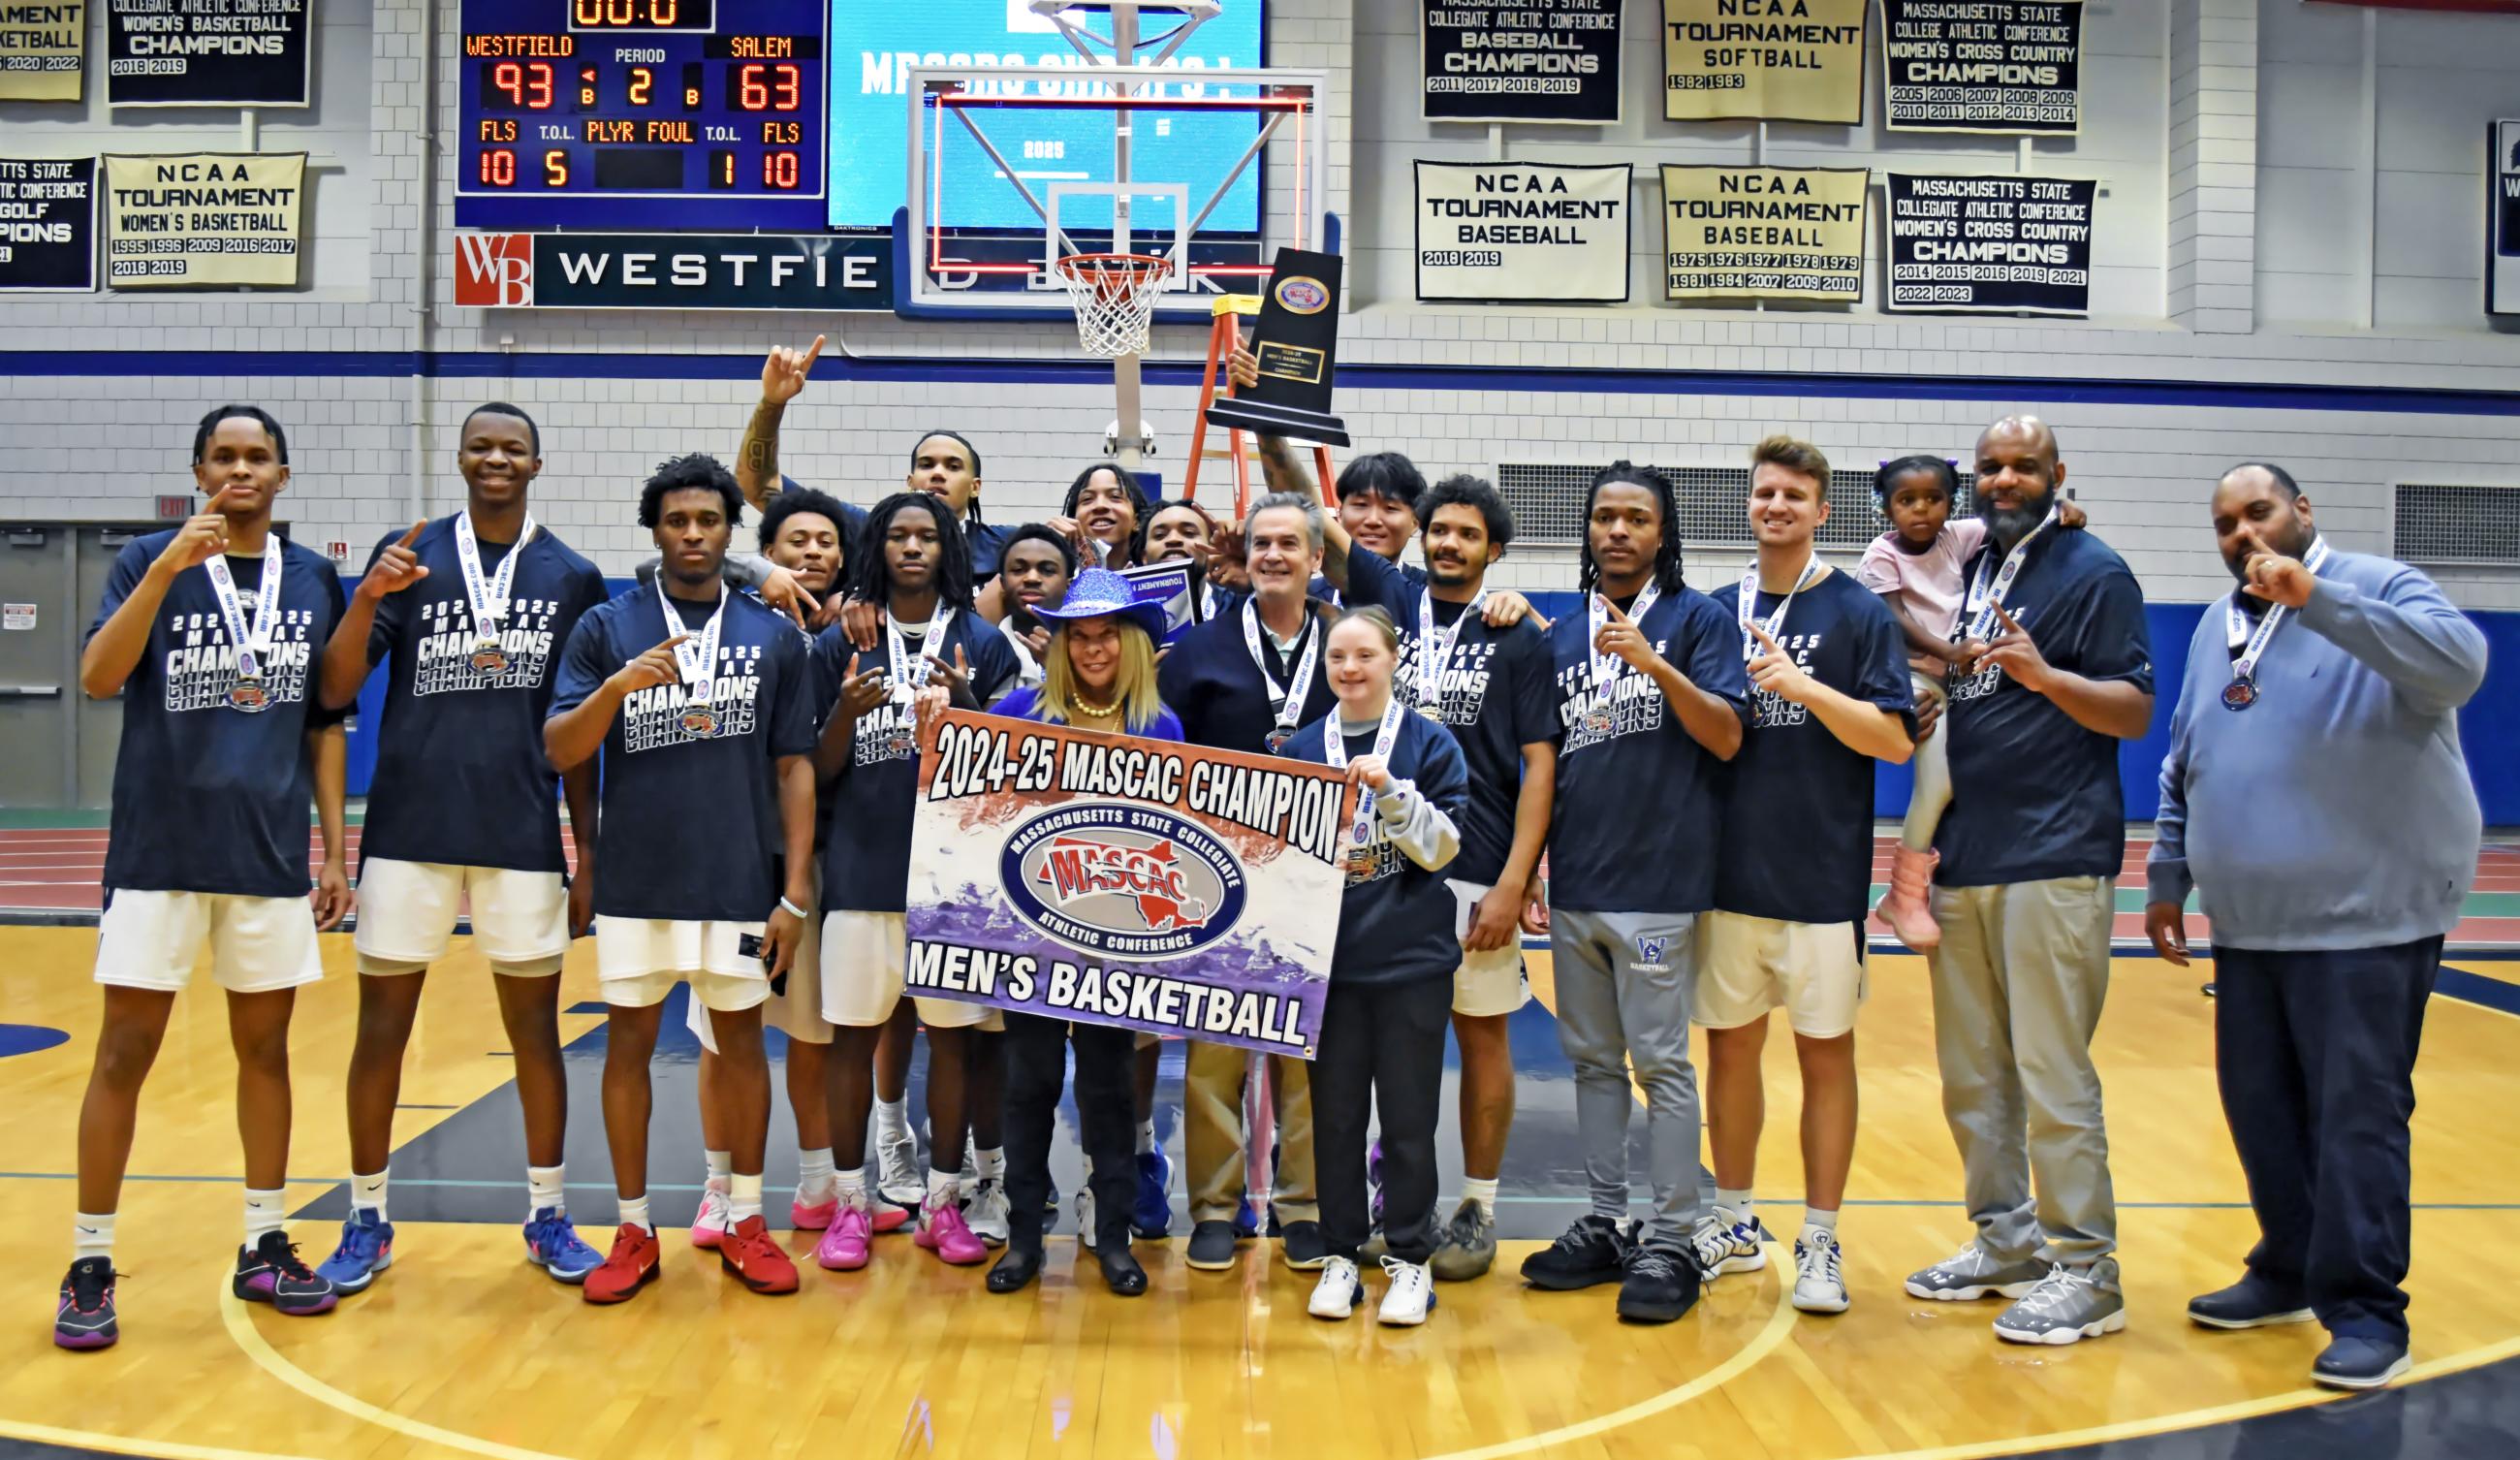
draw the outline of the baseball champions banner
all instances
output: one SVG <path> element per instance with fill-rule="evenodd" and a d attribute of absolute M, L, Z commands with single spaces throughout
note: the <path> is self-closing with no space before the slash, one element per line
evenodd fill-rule
<path fill-rule="evenodd" d="M 80 97 L 86 27 L 85 0 L 0 0 L 0 101 L 75 101 Z"/>
<path fill-rule="evenodd" d="M 305 153 L 106 157 L 107 282 L 111 288 L 292 286 L 297 279 L 301 243 Z"/>
<path fill-rule="evenodd" d="M 1745 118 L 1853 124 L 1863 120 L 1865 0 L 1664 0 L 1665 117 L 1680 120 Z"/>
<path fill-rule="evenodd" d="M 1508 121 L 1605 124 L 1620 121 L 1620 0 L 1422 0 L 1421 38 L 1423 116 L 1430 121 Z"/>
<path fill-rule="evenodd" d="M 1868 170 L 1666 165 L 1661 168 L 1665 203 L 1667 297 L 1747 297 L 1855 301 L 1861 297 Z"/>
<path fill-rule="evenodd" d="M 2087 179 L 2045 179 L 2015 176 L 1932 177 L 1892 174 L 1887 179 L 1888 228 L 1886 307 L 1894 311 L 2014 312 L 2079 316 L 2089 314 L 2093 212 L 2098 182 Z"/>
<path fill-rule="evenodd" d="M 2080 124 L 2079 68 L 2084 7 L 2075 0 L 1882 0 L 1887 125 L 1896 130 L 2075 134 Z"/>
<path fill-rule="evenodd" d="M 1514 302 L 1625 302 L 1629 297 L 1630 168 L 1627 164 L 1568 165 L 1494 162 L 1453 163 L 1417 161 L 1417 298 L 1421 301 Z"/>
<path fill-rule="evenodd" d="M 922 749 L 907 893 L 907 987 L 917 995 L 961 1000 L 1042 1017 L 1109 1025 L 1308 1058 L 1316 1051 L 1344 884 L 1337 844 L 1350 810 L 1351 789 L 1340 775 L 1319 765 L 961 711 L 947 711 Z"/>

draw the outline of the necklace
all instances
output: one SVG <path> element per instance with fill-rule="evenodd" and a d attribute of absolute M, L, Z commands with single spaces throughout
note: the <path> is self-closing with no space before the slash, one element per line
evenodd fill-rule
<path fill-rule="evenodd" d="M 1082 694 L 1072 691 L 1067 696 L 1067 707 L 1072 718 L 1111 719 L 1117 717 L 1121 707 L 1117 701 L 1107 705 L 1098 704 L 1085 698 Z"/>

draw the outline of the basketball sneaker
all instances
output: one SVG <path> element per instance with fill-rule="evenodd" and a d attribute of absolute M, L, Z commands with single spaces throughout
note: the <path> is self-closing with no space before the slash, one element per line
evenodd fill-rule
<path fill-rule="evenodd" d="M 610 1252 L 603 1263 L 583 1281 L 582 1295 L 587 1302 L 601 1304 L 624 1302 L 660 1274 L 660 1245 L 654 1233 L 634 1223 L 623 1223 L 618 1229 Z"/>
<path fill-rule="evenodd" d="M 699 1207 L 691 1230 L 691 1242 L 694 1247 L 706 1250 L 717 1249 L 731 1221 L 728 1184 L 724 1178 L 711 1177 L 705 1183 Z"/>
<path fill-rule="evenodd" d="M 718 1249 L 722 1268 L 732 1274 L 752 1292 L 768 1296 L 796 1293 L 800 1279 L 791 1259 L 771 1235 L 764 1216 L 757 1214 L 747 1217 L 731 1229 Z"/>
<path fill-rule="evenodd" d="M 980 1178 L 976 1164 L 973 1143 L 967 1138 L 965 1153 L 957 1176 L 957 1200 L 967 1204 L 974 1198 L 979 1188 Z"/>
<path fill-rule="evenodd" d="M 1427 1264 L 1436 1279 L 1451 1282 L 1473 1280 L 1488 1273 L 1498 1252 L 1494 1221 L 1477 1201 L 1465 1198 L 1438 1238 L 1438 1244 Z"/>
<path fill-rule="evenodd" d="M 1976 1300 L 1996 1296 L 2015 1300 L 2026 1296 L 2048 1275 L 2042 1264 L 2028 1258 L 2005 1263 L 1973 1239 L 1952 1257 L 1908 1277 L 1904 1290 L 1912 1297 L 1940 1300 Z"/>
<path fill-rule="evenodd" d="M 570 1285 L 581 1284 L 604 1263 L 604 1256 L 583 1241 L 564 1211 L 556 1208 L 539 1208 L 522 1228 L 528 1261 L 544 1268 L 555 1281 Z"/>
<path fill-rule="evenodd" d="M 872 1231 L 878 1234 L 896 1231 L 912 1223 L 917 1213 L 917 1202 L 906 1205 L 897 1202 L 878 1187 L 872 1195 L 868 1208 L 872 1219 L 871 1223 Z"/>
<path fill-rule="evenodd" d="M 354 1208 L 352 1217 L 343 1222 L 340 1240 L 333 1254 L 316 1268 L 317 1275 L 329 1282 L 338 1294 L 356 1294 L 371 1284 L 377 1274 L 391 1266 L 394 1229 L 373 1209 Z"/>
<path fill-rule="evenodd" d="M 2233 1330 L 2315 1321 L 2316 1315 L 2298 1290 L 2284 1291 L 2254 1273 L 2246 1273 L 2234 1285 L 2192 1299 L 2186 1308 L 2192 1323 L 2213 1329 Z"/>
<path fill-rule="evenodd" d="M 1098 1209 L 1090 1185 L 1080 1187 L 1076 1197 L 1077 1241 L 1081 1250 L 1098 1253 Z"/>
<path fill-rule="evenodd" d="M 1381 1267 L 1391 1281 L 1378 1309 L 1378 1322 L 1387 1326 L 1422 1326 L 1429 1311 L 1438 1305 L 1428 1265 L 1386 1256 L 1381 1259 Z"/>
<path fill-rule="evenodd" d="M 270 1303 L 281 1314 L 306 1317 L 332 1310 L 338 1300 L 334 1287 L 298 1259 L 296 1245 L 290 1242 L 285 1231 L 266 1232 L 252 1248 L 241 1247 L 231 1291 L 240 1299 Z"/>
<path fill-rule="evenodd" d="M 869 1210 L 861 1205 L 843 1204 L 825 1230 L 815 1249 L 815 1260 L 824 1268 L 836 1271 L 856 1270 L 865 1267 L 871 1258 L 871 1239 L 875 1229 Z"/>
<path fill-rule="evenodd" d="M 1998 1338 L 2020 1344 L 2061 1346 L 2121 1331 L 2126 1322 L 2117 1262 L 2104 1257 L 2087 1268 L 2073 1268 L 2058 1264 L 2026 1295 L 1996 1319 L 1993 1326 Z"/>
<path fill-rule="evenodd" d="M 839 1204 L 836 1190 L 827 1199 L 819 1203 L 806 1203 L 804 1189 L 800 1187 L 795 1198 L 791 1202 L 791 1226 L 796 1231 L 820 1231 L 828 1228 L 836 1215 Z"/>
<path fill-rule="evenodd" d="M 1157 1240 L 1168 1237 L 1172 1213 L 1168 1191 L 1174 1170 L 1168 1157 L 1159 1147 L 1153 1151 L 1136 1155 L 1137 1192 L 1132 1213 L 1132 1233 L 1138 1240 Z"/>
<path fill-rule="evenodd" d="M 1590 1213 L 1578 1218 L 1548 1248 L 1529 1255 L 1520 1266 L 1520 1275 L 1535 1288 L 1555 1291 L 1571 1291 L 1622 1280 L 1630 1243 L 1620 1223 L 1607 1216 Z"/>
<path fill-rule="evenodd" d="M 1308 1303 L 1308 1313 L 1318 1319 L 1342 1320 L 1352 1315 L 1357 1302 L 1363 1299 L 1363 1289 L 1355 1262 L 1348 1258 L 1334 1255 L 1327 1258 Z"/>
<path fill-rule="evenodd" d="M 1818 1313 L 1838 1313 L 1846 1311 L 1851 1302 L 1842 1275 L 1842 1251 L 1832 1230 L 1807 1226 L 1797 1241 L 1795 1250 L 1796 1279 L 1791 1298 L 1792 1305 L 1800 1311 Z"/>
<path fill-rule="evenodd" d="M 1703 1279 L 1694 1252 L 1678 1244 L 1640 1243 L 1628 1248 L 1616 1308 L 1618 1316 L 1624 1320 L 1658 1323 L 1675 1321 L 1687 1314 L 1700 1296 Z"/>
<path fill-rule="evenodd" d="M 1285 1265 L 1294 1270 L 1319 1269 L 1328 1258 L 1327 1241 L 1319 1221 L 1298 1220 L 1283 1224 L 1280 1238 L 1280 1255 Z"/>
<path fill-rule="evenodd" d="M 1754 1216 L 1748 1223 L 1737 1220 L 1732 1212 L 1719 1207 L 1702 1215 L 1694 1225 L 1689 1245 L 1703 1281 L 1710 1282 L 1726 1273 L 1757 1271 L 1765 1267 L 1767 1258 L 1762 1242 L 1768 1234 Z"/>
<path fill-rule="evenodd" d="M 57 1346 L 71 1349 L 94 1349 L 112 1346 L 119 1339 L 115 1307 L 115 1275 L 110 1257 L 87 1257 L 72 1262 L 61 1286 L 54 1337 Z"/>
<path fill-rule="evenodd" d="M 1002 1182 L 995 1176 L 980 1179 L 975 1193 L 967 1205 L 965 1213 L 967 1225 L 985 1245 L 993 1247 L 1004 1246 L 1008 1240 L 1010 1229 L 1010 1205 Z"/>
<path fill-rule="evenodd" d="M 918 1247 L 936 1253 L 943 1261 L 954 1265 L 972 1265 L 984 1259 L 988 1249 L 980 1238 L 973 1234 L 959 1208 L 949 1205 L 931 1211 L 922 1211 L 914 1241 Z"/>
<path fill-rule="evenodd" d="M 886 1202 L 903 1212 L 903 1220 L 924 1200 L 925 1178 L 919 1157 L 918 1141 L 915 1135 L 906 1132 L 897 1138 L 878 1141 L 878 1190 Z M 877 1231 L 890 1231 L 902 1221 L 884 1222 L 882 1208 L 878 1206 Z"/>

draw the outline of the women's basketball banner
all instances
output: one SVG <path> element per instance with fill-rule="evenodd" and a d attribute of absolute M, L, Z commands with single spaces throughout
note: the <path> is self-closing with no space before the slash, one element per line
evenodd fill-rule
<path fill-rule="evenodd" d="M 2010 312 L 2080 316 L 2089 314 L 2093 216 L 2098 182 L 2089 179 L 2046 179 L 2016 176 L 1927 177 L 1893 173 L 1887 178 L 1888 235 L 1884 303 L 1892 311 L 1952 312 Z"/>
<path fill-rule="evenodd" d="M 0 0 L 0 101 L 76 101 L 80 98 L 86 31 L 85 0 L 46 0 L 42 3 L 27 3 L 23 0 Z"/>
<path fill-rule="evenodd" d="M 1868 170 L 1666 165 L 1661 168 L 1666 221 L 1666 297 L 1679 299 L 1723 296 L 1855 301 L 1861 297 Z"/>
<path fill-rule="evenodd" d="M 292 286 L 297 279 L 301 243 L 305 153 L 106 157 L 107 280 L 110 288 Z"/>
<path fill-rule="evenodd" d="M 1890 129 L 2071 135 L 2080 131 L 2079 68 L 2084 8 L 2080 0 L 1882 0 L 1886 115 Z"/>
<path fill-rule="evenodd" d="M 1429 121 L 1502 121 L 1610 124 L 1621 120 L 1620 22 L 1622 0 L 1423 0 L 1421 23 L 1423 115 Z"/>
<path fill-rule="evenodd" d="M 111 106 L 304 107 L 310 104 L 314 0 L 107 0 L 109 20 L 106 44 L 107 95 Z"/>
<path fill-rule="evenodd" d="M 907 894 L 907 987 L 915 993 L 1033 1015 L 1178 1035 L 1309 1059 L 1316 1051 L 1344 881 L 1336 858 L 1353 793 L 1341 775 L 1314 764 L 963 711 L 947 711 L 922 746 Z"/>
<path fill-rule="evenodd" d="M 1865 71 L 1863 52 L 1867 0 L 1663 0 L 1666 118 L 1684 120 L 1745 118 L 1853 124 L 1862 121 Z"/>
<path fill-rule="evenodd" d="M 1417 164 L 1416 297 L 1419 301 L 1625 303 L 1629 297 L 1630 166 L 1624 163 L 1584 165 L 1496 162 L 1452 163 L 1418 160 Z"/>

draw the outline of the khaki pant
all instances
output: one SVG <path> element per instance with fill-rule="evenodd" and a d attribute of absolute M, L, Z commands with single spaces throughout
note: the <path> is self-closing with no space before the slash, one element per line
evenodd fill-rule
<path fill-rule="evenodd" d="M 1186 1175 L 1192 1222 L 1234 1219 L 1246 1191 L 1248 1138 L 1244 1118 L 1244 1090 L 1249 1052 L 1238 1047 L 1191 1041 L 1186 1062 L 1185 1133 Z M 1309 1068 L 1302 1060 L 1269 1056 L 1278 1134 L 1274 1199 L 1281 1222 L 1319 1221 Z"/>

